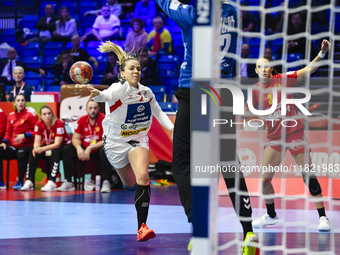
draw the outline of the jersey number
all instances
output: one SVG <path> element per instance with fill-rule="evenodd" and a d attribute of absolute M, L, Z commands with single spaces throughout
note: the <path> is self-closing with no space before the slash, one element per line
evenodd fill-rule
<path fill-rule="evenodd" d="M 225 34 L 221 34 L 220 37 L 220 46 L 222 47 L 222 51 L 220 53 L 220 60 L 222 61 L 229 49 L 231 44 L 231 34 L 229 33 Z"/>

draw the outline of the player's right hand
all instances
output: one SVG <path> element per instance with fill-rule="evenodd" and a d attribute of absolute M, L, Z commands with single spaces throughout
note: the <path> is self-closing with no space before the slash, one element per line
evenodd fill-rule
<path fill-rule="evenodd" d="M 91 93 L 89 97 L 88 96 L 88 100 L 92 99 L 94 97 L 99 95 L 100 93 L 100 91 L 92 86 L 88 84 L 89 85 L 82 85 L 83 88 L 87 88 L 90 92 Z"/>

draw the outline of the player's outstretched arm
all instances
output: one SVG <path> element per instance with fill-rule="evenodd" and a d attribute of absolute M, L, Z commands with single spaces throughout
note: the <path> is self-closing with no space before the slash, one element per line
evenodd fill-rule
<path fill-rule="evenodd" d="M 98 96 L 100 93 L 100 91 L 92 86 L 87 84 L 88 85 L 82 85 L 83 88 L 87 88 L 90 92 L 91 93 L 89 97 L 88 96 L 88 100 L 92 99 L 94 97 Z"/>
<path fill-rule="evenodd" d="M 301 80 L 305 78 L 307 74 L 308 75 L 309 75 L 315 72 L 319 66 L 321 64 L 317 62 L 319 62 L 323 59 L 325 55 L 328 51 L 329 50 L 331 45 L 329 41 L 325 39 L 322 41 L 321 48 L 321 49 L 319 53 L 316 57 L 310 64 L 303 68 L 297 71 L 297 76 L 298 80 Z"/>

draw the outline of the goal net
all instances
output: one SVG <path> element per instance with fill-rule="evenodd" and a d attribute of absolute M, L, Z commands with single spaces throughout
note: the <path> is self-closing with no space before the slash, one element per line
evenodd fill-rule
<path fill-rule="evenodd" d="M 193 190 L 193 248 L 194 254 L 242 254 L 243 232 L 239 222 L 240 216 L 236 214 L 228 197 L 230 192 L 242 193 L 237 187 L 228 191 L 222 178 L 218 181 L 220 173 L 231 171 L 231 166 L 241 169 L 246 180 L 253 212 L 252 219 L 256 219 L 268 212 L 263 199 L 274 198 L 276 212 L 279 218 L 279 224 L 262 228 L 254 228 L 254 232 L 259 240 L 260 254 L 340 254 L 340 211 L 340 102 L 340 8 L 337 1 L 281 1 L 239 0 L 229 3 L 237 9 L 235 20 L 237 35 L 237 44 L 235 54 L 226 50 L 227 37 L 219 34 L 227 23 L 221 16 L 221 0 L 202 1 L 196 0 L 197 13 L 193 32 L 193 83 L 195 87 L 192 93 L 192 152 L 191 171 Z M 329 40 L 331 47 L 315 73 L 311 74 L 294 86 L 299 89 L 292 96 L 301 99 L 305 97 L 304 91 L 309 91 L 311 96 L 303 105 L 312 115 L 307 115 L 299 109 L 297 116 L 273 116 L 286 123 L 292 119 L 301 121 L 311 152 L 305 154 L 305 162 L 310 156 L 312 163 L 308 166 L 298 165 L 288 149 L 308 144 L 304 141 L 286 141 L 286 129 L 282 129 L 281 140 L 277 141 L 281 148 L 281 163 L 274 171 L 276 172 L 272 181 L 275 195 L 262 195 L 263 175 L 263 155 L 267 140 L 266 116 L 252 115 L 241 119 L 235 111 L 240 109 L 240 100 L 243 108 L 249 95 L 249 90 L 258 80 L 254 71 L 257 58 L 266 56 L 272 59 L 271 65 L 281 73 L 296 71 L 307 65 L 318 55 L 323 38 Z M 321 185 L 323 197 L 316 199 L 310 196 L 308 187 L 304 184 L 301 172 L 303 169 L 313 172 Z M 324 202 L 327 217 L 331 224 L 331 232 L 318 232 L 319 216 L 314 202 Z M 226 56 L 235 60 L 233 79 L 220 78 L 221 56 Z M 267 89 L 259 89 L 259 98 L 268 93 Z M 256 17 L 254 27 L 248 26 Z M 237 89 L 233 92 L 230 87 L 234 85 Z M 232 115 L 237 115 L 233 124 Z M 236 205 L 245 202 L 236 200 Z M 260 103 L 259 109 L 265 106 Z M 288 84 L 281 84 L 282 88 Z"/>

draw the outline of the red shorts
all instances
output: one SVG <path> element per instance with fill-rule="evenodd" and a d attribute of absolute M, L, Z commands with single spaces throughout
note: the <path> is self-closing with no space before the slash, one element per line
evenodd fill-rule
<path fill-rule="evenodd" d="M 306 152 L 311 152 L 311 150 L 308 142 L 304 135 L 304 131 L 305 130 L 301 129 L 287 135 L 286 137 L 286 141 L 285 148 L 282 144 L 282 142 L 281 137 L 277 138 L 269 138 L 267 141 L 267 145 L 266 143 L 265 147 L 271 146 L 270 147 L 279 152 L 281 152 L 283 147 L 284 147 L 286 151 L 288 148 L 292 155 L 295 155 Z M 295 144 L 299 142 L 301 144 Z"/>

